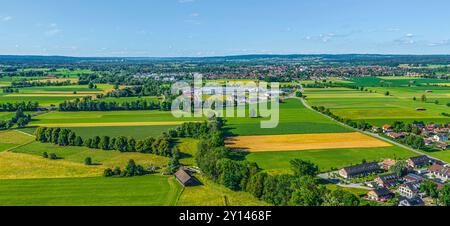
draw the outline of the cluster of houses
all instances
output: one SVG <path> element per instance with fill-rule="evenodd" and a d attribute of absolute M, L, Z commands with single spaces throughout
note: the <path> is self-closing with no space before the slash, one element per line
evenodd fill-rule
<path fill-rule="evenodd" d="M 438 149 L 445 150 L 450 147 L 449 141 L 450 129 L 450 124 L 415 124 L 412 126 L 419 128 L 425 144 L 425 146 L 434 147 Z M 387 136 L 393 139 L 400 139 L 410 134 L 406 132 L 400 132 L 398 133 L 394 132 L 394 127 L 390 125 L 386 124 L 382 128 L 376 127 L 372 127 L 372 131 L 377 133 L 381 132 Z"/>
<path fill-rule="evenodd" d="M 367 195 L 366 199 L 379 202 L 386 202 L 395 197 L 398 197 L 399 202 L 399 206 L 419 206 L 424 205 L 423 197 L 426 197 L 425 193 L 421 192 L 420 189 L 421 184 L 425 181 L 431 181 L 437 185 L 438 189 L 443 187 L 444 184 L 449 180 L 450 174 L 450 167 L 441 162 L 431 159 L 426 156 L 418 156 L 407 159 L 406 161 L 408 168 L 408 174 L 401 177 L 396 173 L 386 173 L 390 168 L 396 164 L 397 160 L 386 159 L 381 162 L 371 162 L 353 166 L 345 167 L 339 171 L 339 175 L 344 178 L 347 179 L 362 177 L 375 174 L 378 174 L 374 180 L 364 183 L 369 187 L 374 188 Z"/>

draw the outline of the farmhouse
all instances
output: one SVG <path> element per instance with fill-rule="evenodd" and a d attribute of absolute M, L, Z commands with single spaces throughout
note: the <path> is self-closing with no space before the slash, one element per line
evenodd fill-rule
<path fill-rule="evenodd" d="M 379 187 L 390 187 L 395 186 L 399 183 L 399 179 L 396 173 L 392 173 L 390 174 L 377 176 L 375 179 L 375 181 Z"/>
<path fill-rule="evenodd" d="M 394 139 L 399 139 L 404 137 L 404 135 L 400 133 L 396 133 L 392 132 L 391 133 L 387 133 L 387 137 L 388 136 Z"/>
<path fill-rule="evenodd" d="M 430 164 L 431 160 L 428 156 L 424 155 L 420 156 L 414 157 L 412 157 L 407 160 L 407 163 L 409 167 L 413 168 L 417 168 L 428 165 Z"/>
<path fill-rule="evenodd" d="M 387 124 L 382 127 L 383 128 L 383 132 L 385 133 L 392 132 L 393 131 L 393 127 L 391 125 Z"/>
<path fill-rule="evenodd" d="M 428 109 L 424 108 L 416 108 L 416 111 L 426 111 Z"/>
<path fill-rule="evenodd" d="M 368 191 L 367 198 L 369 200 L 371 200 L 379 202 L 384 202 L 390 199 L 392 196 L 391 192 L 386 188 L 380 188 L 378 189 L 373 190 L 369 192 Z"/>
<path fill-rule="evenodd" d="M 371 163 L 366 163 L 358 165 L 347 167 L 344 168 L 339 171 L 339 175 L 343 177 L 344 178 L 353 178 L 359 176 L 363 176 L 368 175 L 372 173 L 376 172 L 380 170 L 380 166 L 375 162 L 369 162 Z"/>
<path fill-rule="evenodd" d="M 188 186 L 192 186 L 196 185 L 197 182 L 196 181 L 186 170 L 180 169 L 175 174 L 176 179 L 184 186 L 186 187 Z"/>

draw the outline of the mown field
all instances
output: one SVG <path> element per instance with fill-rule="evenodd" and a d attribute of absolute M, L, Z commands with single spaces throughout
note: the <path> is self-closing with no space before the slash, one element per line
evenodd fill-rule
<path fill-rule="evenodd" d="M 409 122 L 416 120 L 429 122 L 444 123 L 450 121 L 448 117 L 444 116 L 440 113 L 449 112 L 449 108 L 445 105 L 450 101 L 450 87 L 426 87 L 407 88 L 403 87 L 387 88 L 375 87 L 377 88 L 369 88 L 373 93 L 342 88 L 324 89 L 306 89 L 305 94 L 310 105 L 315 106 L 323 106 L 330 109 L 333 113 L 342 117 L 355 120 L 363 120 L 378 126 L 398 120 Z M 422 94 L 427 96 L 427 101 L 422 103 L 421 99 Z M 426 108 L 426 111 L 417 111 L 416 108 Z M 426 90 L 432 90 L 434 93 L 427 93 Z M 391 96 L 384 95 L 388 90 Z M 433 101 L 439 100 L 438 105 Z M 416 97 L 416 102 L 412 99 Z"/>
<path fill-rule="evenodd" d="M 135 123 L 143 125 L 146 123 L 158 123 L 164 125 L 164 123 L 169 124 L 174 124 L 174 122 L 195 121 L 200 121 L 203 119 L 189 118 L 175 118 L 170 112 L 164 111 L 118 111 L 96 112 L 59 112 L 55 111 L 32 118 L 35 120 L 29 125 L 51 125 L 63 127 L 69 125 L 81 123 L 86 123 L 92 125 L 90 127 L 101 126 L 102 123 L 121 124 L 117 126 L 126 126 L 129 124 Z M 87 127 L 89 126 L 82 126 Z"/>
<path fill-rule="evenodd" d="M 133 153 L 121 153 L 117 151 L 112 151 L 96 150 L 83 147 L 61 147 L 56 145 L 36 142 L 13 149 L 12 152 L 19 153 L 28 154 L 41 157 L 43 152 L 54 153 L 62 159 L 50 162 L 66 161 L 83 164 L 86 157 L 91 157 L 95 166 L 90 168 L 99 168 L 99 172 L 102 173 L 104 168 L 113 168 L 116 166 L 124 167 L 130 159 L 135 160 L 137 164 L 140 164 L 146 167 L 153 165 L 157 165 L 159 166 L 164 165 L 168 162 L 168 158 L 150 154 L 144 154 L 132 152 Z"/>
<path fill-rule="evenodd" d="M 0 131 L 0 152 L 5 151 L 24 144 L 34 141 L 34 137 L 19 132 L 13 131 Z"/>
<path fill-rule="evenodd" d="M 7 180 L 0 180 L 0 206 L 103 206 L 170 206 L 175 204 L 182 189 L 181 185 L 172 177 L 168 177 L 155 175 L 129 178 L 81 178 L 59 179 Z"/>
<path fill-rule="evenodd" d="M 297 99 L 289 99 L 284 103 L 280 104 L 280 121 L 278 127 L 270 129 L 262 129 L 260 124 L 262 120 L 268 120 L 263 118 L 251 118 L 247 117 L 243 118 L 227 118 L 227 124 L 232 134 L 241 136 L 262 135 L 291 134 L 325 133 L 346 132 L 350 132 L 352 131 L 328 119 L 323 117 L 319 114 L 309 110 Z"/>
<path fill-rule="evenodd" d="M 389 76 L 391 77 L 355 77 L 350 80 L 357 86 L 372 87 L 386 86 L 389 87 L 396 87 L 412 85 L 426 85 L 436 83 L 448 83 L 448 80 L 438 79 L 431 79 L 414 77 L 398 76 L 392 77 L 394 76 Z"/>
<path fill-rule="evenodd" d="M 395 145 L 391 147 L 365 148 L 355 148 L 333 149 L 299 151 L 273 152 L 267 152 L 247 153 L 245 158 L 250 161 L 257 162 L 260 167 L 271 172 L 278 173 L 282 172 L 284 173 L 290 171 L 290 160 L 295 159 L 299 159 L 311 161 L 318 165 L 321 171 L 325 172 L 334 169 L 339 169 L 346 166 L 360 164 L 363 160 L 370 161 L 377 161 L 385 159 L 383 158 L 404 159 L 418 155 Z"/>
<path fill-rule="evenodd" d="M 4 93 L 0 94 L 0 103 L 5 103 L 30 102 L 38 102 L 42 106 L 47 107 L 52 105 L 57 106 L 58 104 L 68 100 L 73 100 L 77 98 L 81 98 L 87 96 L 94 96 L 100 94 L 113 87 L 112 85 L 102 84 L 97 84 L 97 89 L 89 89 L 87 85 L 54 86 L 34 87 L 28 87 L 19 89 L 19 93 L 14 93 L 6 94 Z"/>

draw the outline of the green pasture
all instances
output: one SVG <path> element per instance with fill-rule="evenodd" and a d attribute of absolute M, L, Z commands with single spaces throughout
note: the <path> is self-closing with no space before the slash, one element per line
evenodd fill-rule
<path fill-rule="evenodd" d="M 94 112 L 60 112 L 56 111 L 46 114 L 34 117 L 34 121 L 30 125 L 37 124 L 54 124 L 56 125 L 62 123 L 111 123 L 118 122 L 116 123 L 137 122 L 160 122 L 183 121 L 201 121 L 205 118 L 176 118 L 172 115 L 170 111 L 160 111 L 156 110 L 152 111 L 146 110 L 148 111 L 116 111 Z"/>
<path fill-rule="evenodd" d="M 242 136 L 251 135 L 265 135 L 288 134 L 326 133 L 341 132 L 349 132 L 352 131 L 324 117 L 319 114 L 308 109 L 297 99 L 289 99 L 280 104 L 280 118 L 278 127 L 274 128 L 264 129 L 261 128 L 261 121 L 265 121 L 268 119 L 262 118 L 251 118 L 247 117 L 243 118 L 226 118 L 228 127 L 233 134 Z"/>
<path fill-rule="evenodd" d="M 125 167 L 129 159 L 135 160 L 137 164 L 140 164 L 146 167 L 157 165 L 159 166 L 167 164 L 168 158 L 151 154 L 133 153 L 123 153 L 116 151 L 95 150 L 84 147 L 63 147 L 56 145 L 45 143 L 33 142 L 31 143 L 11 150 L 12 152 L 40 156 L 45 152 L 50 153 L 54 153 L 63 160 L 66 161 L 84 164 L 84 160 L 88 157 L 91 157 L 95 165 L 101 168 L 113 168 L 116 166 Z"/>
<path fill-rule="evenodd" d="M 409 78 L 405 77 L 388 77 L 390 78 L 382 77 L 355 77 L 351 79 L 355 86 L 374 87 L 384 86 L 393 87 L 407 86 L 411 85 L 413 86 L 420 85 L 424 85 L 436 83 L 448 83 L 448 80 L 438 79 L 432 79 L 412 77 Z"/>
<path fill-rule="evenodd" d="M 450 92 L 450 88 L 446 89 L 443 87 L 432 87 L 433 93 L 426 93 L 424 87 L 410 88 L 405 87 L 383 88 L 378 87 L 376 88 L 368 88 L 373 92 L 359 91 L 348 89 L 306 89 L 305 94 L 310 105 L 315 106 L 323 106 L 330 109 L 333 113 L 342 117 L 355 120 L 363 120 L 377 125 L 381 125 L 398 120 L 410 122 L 417 120 L 421 120 L 429 122 L 444 122 L 449 121 L 449 118 L 442 115 L 441 113 L 450 111 L 445 104 Z M 423 102 L 420 100 L 422 95 L 427 95 L 427 101 Z M 416 108 L 426 108 L 426 111 L 417 111 Z M 439 104 L 434 103 L 435 98 L 441 100 Z M 391 96 L 384 95 L 388 90 Z M 417 100 L 413 101 L 414 95 Z"/>
<path fill-rule="evenodd" d="M 0 205 L 3 206 L 174 206 L 182 189 L 181 185 L 172 177 L 167 177 L 156 175 L 151 175 L 147 176 L 126 178 L 93 178 L 49 179 L 11 180 L 0 180 Z"/>
<path fill-rule="evenodd" d="M 370 161 L 379 161 L 385 158 L 400 159 L 405 159 L 409 157 L 416 156 L 417 154 L 396 146 L 390 146 L 392 147 L 368 148 L 356 148 L 334 149 L 317 150 L 297 151 L 264 152 L 253 153 L 249 153 L 244 157 L 249 161 L 258 163 L 260 167 L 271 172 L 277 173 L 282 172 L 289 172 L 290 168 L 290 160 L 297 159 L 307 160 L 317 164 L 322 172 L 326 172 L 335 169 L 339 169 L 351 165 L 360 164 L 363 160 Z"/>

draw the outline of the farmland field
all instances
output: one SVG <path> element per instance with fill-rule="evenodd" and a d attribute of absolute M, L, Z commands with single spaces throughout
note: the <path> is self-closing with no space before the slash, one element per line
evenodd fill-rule
<path fill-rule="evenodd" d="M 28 143 L 34 140 L 34 137 L 15 131 L 0 131 L 0 152 Z"/>
<path fill-rule="evenodd" d="M 63 127 L 80 127 L 73 124 L 81 124 L 81 127 L 97 126 L 102 126 L 102 124 L 109 123 L 109 126 L 114 126 L 114 124 L 120 124 L 116 126 L 128 126 L 134 124 L 134 126 L 145 125 L 145 123 L 152 125 L 172 125 L 186 121 L 191 121 L 200 120 L 202 119 L 190 118 L 174 118 L 171 112 L 159 111 L 112 111 L 108 112 L 53 112 L 35 117 L 33 122 L 29 125 L 43 125 L 49 126 L 51 125 Z"/>
<path fill-rule="evenodd" d="M 175 205 L 177 199 L 181 191 L 181 186 L 174 178 L 154 175 L 129 178 L 81 178 L 59 179 L 43 179 L 21 180 L 0 180 L 0 205 L 11 206 L 82 206 L 121 206 L 125 205 L 138 206 L 164 206 Z"/>
<path fill-rule="evenodd" d="M 117 151 L 113 151 L 95 150 L 84 147 L 61 147 L 56 145 L 36 142 L 34 142 L 29 144 L 12 150 L 12 152 L 33 155 L 41 158 L 43 152 L 54 153 L 64 161 L 72 162 L 74 163 L 83 164 L 86 157 L 91 157 L 95 166 L 91 166 L 90 168 L 98 168 L 97 175 L 101 174 L 105 168 L 113 168 L 116 166 L 124 167 L 130 159 L 135 160 L 137 164 L 140 164 L 146 167 L 153 165 L 164 165 L 168 162 L 168 158 L 150 154 L 143 154 L 134 152 L 130 153 L 121 153 Z M 61 160 L 57 160 L 56 163 Z"/>
<path fill-rule="evenodd" d="M 96 167 L 86 166 L 81 163 L 76 163 L 63 160 L 53 160 L 45 159 L 41 156 L 9 152 L 0 152 L 0 179 L 21 179 L 44 178 L 62 178 L 85 177 L 99 176 L 102 175 L 103 169 Z"/>
<path fill-rule="evenodd" d="M 440 114 L 443 112 L 448 112 L 448 107 L 444 105 L 450 100 L 448 95 L 450 88 L 440 87 L 429 87 L 405 88 L 401 87 L 389 88 L 370 88 L 371 92 L 365 92 L 342 88 L 326 89 L 306 89 L 305 94 L 310 105 L 315 106 L 323 106 L 330 109 L 333 113 L 342 117 L 355 120 L 363 120 L 378 126 L 398 120 L 409 122 L 416 120 L 429 122 L 444 123 L 449 121 L 449 118 Z M 426 95 L 428 100 L 427 102 L 420 101 L 421 95 Z M 426 111 L 417 111 L 416 108 L 426 108 Z M 390 91 L 390 96 L 384 96 L 385 91 Z M 433 93 L 426 93 L 425 90 L 433 90 Z M 434 103 L 435 100 L 440 100 L 439 104 Z M 418 100 L 413 100 L 414 95 Z"/>
<path fill-rule="evenodd" d="M 381 160 L 385 158 L 404 159 L 416 155 L 416 154 L 402 148 L 395 146 L 390 147 L 366 148 L 325 149 L 321 150 L 294 151 L 280 152 L 267 152 L 247 153 L 246 159 L 250 161 L 257 162 L 260 167 L 266 170 L 274 172 L 284 172 L 289 171 L 290 167 L 289 161 L 293 159 L 299 159 L 311 161 L 318 165 L 321 171 L 327 171 L 331 169 L 338 169 L 347 166 L 361 163 L 363 160 L 370 161 Z"/>
<path fill-rule="evenodd" d="M 260 152 L 283 151 L 288 151 L 311 150 L 315 149 L 340 148 L 358 148 L 381 147 L 387 147 L 392 145 L 383 141 L 356 132 L 354 133 L 337 133 L 315 134 L 284 135 L 258 136 L 244 136 L 234 137 L 229 140 L 227 147 L 234 149 L 242 149 L 249 152 Z"/>
<path fill-rule="evenodd" d="M 284 103 L 280 104 L 280 122 L 277 128 L 267 129 L 261 129 L 260 124 L 261 120 L 267 120 L 263 118 L 227 118 L 227 124 L 233 134 L 241 136 L 264 135 L 291 134 L 325 133 L 344 132 L 350 132 L 352 131 L 306 108 L 299 100 L 293 99 L 289 99 Z"/>

